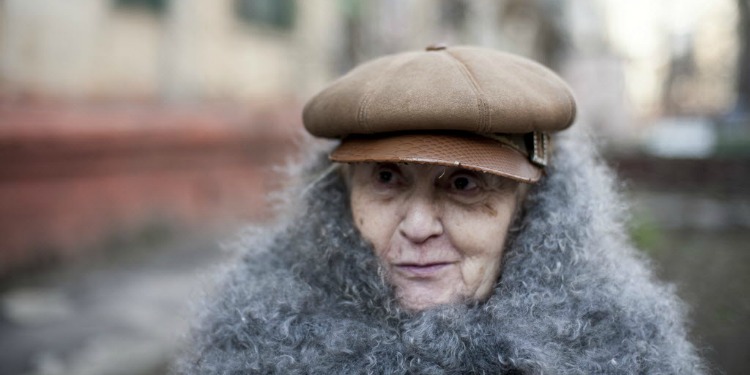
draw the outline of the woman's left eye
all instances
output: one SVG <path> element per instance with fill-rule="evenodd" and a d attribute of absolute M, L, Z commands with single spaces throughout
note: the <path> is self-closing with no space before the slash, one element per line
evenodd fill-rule
<path fill-rule="evenodd" d="M 451 182 L 451 189 L 456 191 L 463 192 L 469 192 L 476 191 L 479 187 L 474 177 L 463 175 L 460 175 L 452 177 Z"/>
<path fill-rule="evenodd" d="M 386 184 L 391 183 L 394 178 L 393 173 L 394 172 L 386 170 L 382 170 L 378 172 L 378 179 L 380 183 Z"/>

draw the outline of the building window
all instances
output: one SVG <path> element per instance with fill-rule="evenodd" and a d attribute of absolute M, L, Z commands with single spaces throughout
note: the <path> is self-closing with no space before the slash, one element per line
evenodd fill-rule
<path fill-rule="evenodd" d="M 235 0 L 235 10 L 240 19 L 250 23 L 258 23 L 282 29 L 289 29 L 294 25 L 295 7 L 295 0 Z"/>
<path fill-rule="evenodd" d="M 114 0 L 114 6 L 122 8 L 132 8 L 145 9 L 152 12 L 157 13 L 162 13 L 166 10 L 167 2 L 169 0 Z"/>
<path fill-rule="evenodd" d="M 455 30 L 460 30 L 464 28 L 466 22 L 468 10 L 468 3 L 464 0 L 442 0 L 440 6 L 441 24 L 448 25 Z"/>

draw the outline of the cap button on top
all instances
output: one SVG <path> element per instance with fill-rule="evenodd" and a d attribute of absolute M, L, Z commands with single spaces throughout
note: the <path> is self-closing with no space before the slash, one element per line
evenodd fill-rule
<path fill-rule="evenodd" d="M 434 43 L 436 44 L 432 44 L 426 47 L 426 51 L 436 51 L 445 50 L 447 47 L 448 46 L 444 43 Z"/>

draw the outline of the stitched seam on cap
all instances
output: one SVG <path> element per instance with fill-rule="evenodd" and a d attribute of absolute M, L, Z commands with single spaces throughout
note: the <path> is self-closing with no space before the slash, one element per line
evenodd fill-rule
<path fill-rule="evenodd" d="M 445 50 L 446 54 L 452 58 L 452 60 L 456 62 L 459 69 L 470 84 L 476 96 L 478 109 L 480 113 L 480 120 L 478 132 L 491 133 L 490 124 L 490 116 L 489 105 L 483 92 L 464 62 L 459 59 L 449 51 Z"/>
<path fill-rule="evenodd" d="M 357 120 L 359 124 L 361 129 L 363 129 L 363 133 L 369 133 L 369 126 L 367 123 L 367 117 L 366 108 L 370 99 L 375 89 L 371 87 L 363 97 L 360 103 L 358 111 Z"/>
<path fill-rule="evenodd" d="M 373 80 L 374 84 L 372 86 L 363 97 L 360 103 L 358 110 L 357 121 L 362 128 L 364 133 L 372 133 L 368 123 L 367 112 L 368 106 L 371 99 L 375 94 L 375 93 L 381 89 L 385 80 L 381 78 Z M 395 64 L 397 59 L 391 60 L 385 71 L 380 77 L 390 77 L 390 74 L 398 67 L 402 66 L 407 62 L 413 60 L 416 56 L 399 64 Z"/>

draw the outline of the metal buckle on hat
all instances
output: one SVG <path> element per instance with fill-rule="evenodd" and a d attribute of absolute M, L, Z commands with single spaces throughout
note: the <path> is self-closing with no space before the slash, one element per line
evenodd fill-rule
<path fill-rule="evenodd" d="M 535 132 L 528 134 L 532 138 L 533 148 L 530 157 L 531 162 L 543 167 L 546 167 L 548 163 L 548 154 L 550 139 L 549 135 L 547 133 L 539 132 Z"/>
<path fill-rule="evenodd" d="M 530 133 L 513 135 L 509 134 L 479 134 L 485 137 L 489 138 L 506 145 L 520 152 L 527 157 L 532 163 L 542 167 L 546 167 L 548 163 L 548 159 L 550 144 L 550 138 L 548 133 L 534 131 Z"/>

